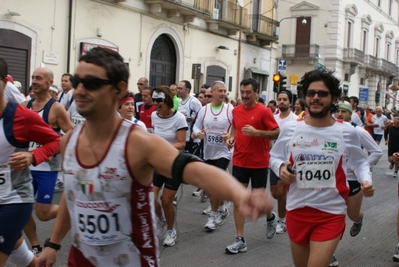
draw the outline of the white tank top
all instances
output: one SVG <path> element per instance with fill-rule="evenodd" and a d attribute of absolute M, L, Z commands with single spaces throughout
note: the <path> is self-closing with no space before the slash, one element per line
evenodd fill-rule
<path fill-rule="evenodd" d="M 207 160 L 211 159 L 212 160 L 223 158 L 231 160 L 232 154 L 223 139 L 223 133 L 231 131 L 232 113 L 233 107 L 228 104 L 223 104 L 222 108 L 216 112 L 212 110 L 211 104 L 207 104 L 204 108 L 200 113 L 199 116 L 202 116 L 202 112 L 204 112 L 203 117 L 199 117 L 196 119 L 201 119 L 203 128 L 205 133 L 204 144 L 204 159 Z"/>
<path fill-rule="evenodd" d="M 105 156 L 96 166 L 85 166 L 79 161 L 79 157 L 76 153 L 76 145 L 84 123 L 76 125 L 72 132 L 66 146 L 63 164 L 66 200 L 71 220 L 71 228 L 72 242 L 93 265 L 106 267 L 119 266 L 159 266 L 159 260 L 157 247 L 158 241 L 155 232 L 156 226 L 152 186 L 146 187 L 137 182 L 126 165 L 126 159 L 125 148 L 130 129 L 136 126 L 122 119 L 121 123 Z"/>

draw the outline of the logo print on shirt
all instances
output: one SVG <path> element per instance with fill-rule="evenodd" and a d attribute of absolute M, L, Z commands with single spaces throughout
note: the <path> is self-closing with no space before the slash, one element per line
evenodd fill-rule
<path fill-rule="evenodd" d="M 94 189 L 94 181 L 90 180 L 83 180 L 81 181 L 80 182 L 80 187 L 82 192 L 88 197 L 93 193 Z"/>
<path fill-rule="evenodd" d="M 338 144 L 337 142 L 333 142 L 325 141 L 324 143 L 324 147 L 321 149 L 324 150 L 338 152 Z"/>

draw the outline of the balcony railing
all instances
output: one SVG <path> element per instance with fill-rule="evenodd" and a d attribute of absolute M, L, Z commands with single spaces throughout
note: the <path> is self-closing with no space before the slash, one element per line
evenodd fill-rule
<path fill-rule="evenodd" d="M 365 63 L 368 68 L 377 69 L 378 69 L 377 57 L 375 57 L 370 55 L 366 55 L 365 58 Z"/>
<path fill-rule="evenodd" d="M 144 0 L 144 3 L 154 5 L 161 5 L 163 9 L 167 9 L 165 10 L 172 9 L 179 10 L 180 13 L 184 15 L 196 15 L 197 12 L 199 16 L 200 15 L 204 15 L 211 16 L 213 0 Z"/>
<path fill-rule="evenodd" d="M 394 76 L 398 76 L 398 68 L 395 64 L 384 59 L 378 59 L 378 67 L 382 70 L 388 72 L 392 75 Z"/>
<path fill-rule="evenodd" d="M 249 16 L 248 14 L 248 19 L 249 31 L 255 33 L 275 38 L 274 34 L 275 30 L 276 25 L 277 26 L 278 22 L 270 18 L 260 14 L 250 14 Z"/>
<path fill-rule="evenodd" d="M 217 2 L 218 6 L 213 9 L 213 20 L 215 20 L 237 25 L 242 27 L 240 28 L 247 28 L 248 26 L 248 22 L 243 18 L 247 17 L 248 10 L 237 5 L 235 1 L 233 2 L 228 0 L 224 0 L 220 2 Z"/>
<path fill-rule="evenodd" d="M 343 50 L 343 57 L 344 61 L 355 62 L 353 63 L 363 64 L 365 59 L 364 52 L 360 50 L 353 48 L 346 48 L 344 49 Z"/>
<path fill-rule="evenodd" d="M 301 57 L 302 58 L 318 58 L 319 56 L 319 45 L 313 44 L 294 44 L 292 45 L 283 45 L 282 48 L 282 57 L 285 58 Z"/>

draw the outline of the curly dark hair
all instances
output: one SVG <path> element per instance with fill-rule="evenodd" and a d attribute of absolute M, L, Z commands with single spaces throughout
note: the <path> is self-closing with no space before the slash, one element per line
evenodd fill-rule
<path fill-rule="evenodd" d="M 333 75 L 334 71 L 333 70 L 329 70 L 325 68 L 319 68 L 308 72 L 302 77 L 300 82 L 301 86 L 301 90 L 304 96 L 306 96 L 307 91 L 310 84 L 314 82 L 321 81 L 322 81 L 329 90 L 332 96 L 338 98 L 341 94 L 342 90 L 340 88 L 340 80 Z"/>

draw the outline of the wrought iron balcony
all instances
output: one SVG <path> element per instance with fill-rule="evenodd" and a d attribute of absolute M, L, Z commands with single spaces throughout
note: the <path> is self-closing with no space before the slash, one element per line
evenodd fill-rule
<path fill-rule="evenodd" d="M 319 45 L 313 44 L 294 44 L 290 45 L 283 45 L 282 48 L 282 57 L 285 58 L 308 58 L 315 59 L 319 57 Z"/>
<path fill-rule="evenodd" d="M 363 51 L 353 48 L 347 48 L 343 49 L 343 59 L 344 61 L 356 64 L 363 64 L 365 59 L 365 56 Z"/>
<path fill-rule="evenodd" d="M 365 58 L 365 63 L 367 68 L 375 69 L 376 70 L 378 69 L 378 65 L 377 61 L 378 61 L 377 57 L 375 57 L 371 55 L 366 55 Z"/>
<path fill-rule="evenodd" d="M 246 31 L 247 37 L 251 35 L 253 39 L 254 38 L 261 40 L 268 40 L 277 41 L 278 37 L 279 36 L 275 36 L 275 28 L 278 24 L 278 21 L 276 21 L 270 18 L 260 14 L 251 14 L 247 16 L 248 24 L 249 28 Z"/>
<path fill-rule="evenodd" d="M 144 0 L 144 3 L 150 5 L 150 11 L 153 13 L 158 13 L 162 12 L 162 9 L 167 10 L 168 14 L 168 17 L 184 15 L 192 18 L 197 17 L 201 18 L 206 19 L 211 17 L 212 7 L 213 0 Z"/>
<path fill-rule="evenodd" d="M 207 21 L 210 26 L 210 29 L 218 29 L 219 27 L 228 29 L 229 30 L 243 30 L 248 28 L 248 20 L 245 20 L 249 11 L 245 8 L 243 8 L 236 4 L 236 1 L 228 0 L 225 0 L 216 2 L 217 6 L 213 8 L 213 14 L 210 20 Z"/>
<path fill-rule="evenodd" d="M 385 72 L 387 72 L 391 74 L 393 76 L 398 76 L 398 68 L 395 64 L 384 59 L 378 59 L 378 61 L 377 61 L 379 69 Z"/>

